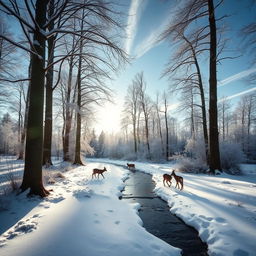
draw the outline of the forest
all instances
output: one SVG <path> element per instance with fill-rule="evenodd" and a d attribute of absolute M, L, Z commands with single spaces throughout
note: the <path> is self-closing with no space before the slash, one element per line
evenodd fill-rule
<path fill-rule="evenodd" d="M 221 62 L 247 54 L 250 58 L 250 67 L 255 66 L 255 20 L 245 25 L 238 33 L 244 46 L 242 51 L 235 56 L 229 56 L 230 42 L 225 36 L 226 15 L 218 14 L 224 1 L 188 1 L 171 13 L 174 18 L 164 29 L 158 39 L 158 43 L 166 41 L 173 45 L 161 77 L 169 80 L 169 90 L 159 90 L 154 97 L 148 95 L 146 75 L 141 69 L 127 85 L 121 117 L 121 130 L 115 134 L 104 132 L 104 123 L 101 134 L 97 134 L 94 128 L 95 108 L 113 100 L 112 88 L 108 86 L 108 81 L 112 79 L 113 74 L 133 61 L 123 48 L 122 43 L 125 37 L 125 15 L 118 11 L 118 3 L 98 0 L 72 1 L 65 0 L 33 1 L 4 1 L 0 2 L 1 19 L 0 50 L 0 104 L 1 112 L 0 137 L 0 154 L 13 155 L 25 161 L 24 174 L 21 190 L 31 189 L 30 193 L 45 196 L 49 193 L 42 185 L 42 166 L 52 166 L 52 157 L 57 157 L 77 165 L 83 165 L 83 157 L 107 158 L 161 162 L 174 160 L 182 163 L 183 171 L 210 172 L 225 170 L 231 173 L 239 173 L 239 164 L 243 162 L 256 163 L 256 95 L 253 91 L 242 96 L 235 106 L 228 97 L 218 98 L 217 91 L 218 84 L 217 71 Z M 255 72 L 245 79 L 245 83 L 255 83 Z M 170 110 L 173 98 L 178 98 L 179 102 L 174 110 Z M 208 67 L 205 72 L 205 62 Z"/>

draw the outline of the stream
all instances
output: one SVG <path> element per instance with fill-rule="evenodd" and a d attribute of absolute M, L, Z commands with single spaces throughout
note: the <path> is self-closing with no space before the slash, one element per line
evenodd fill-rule
<path fill-rule="evenodd" d="M 179 218 L 171 213 L 169 207 L 165 201 L 164 201 L 154 193 L 155 184 L 152 180 L 152 175 L 137 171 L 131 171 L 128 178 L 125 182 L 125 188 L 120 199 L 126 200 L 129 202 L 136 202 L 140 203 L 141 207 L 139 211 L 139 215 L 143 222 L 143 225 L 147 231 L 171 245 L 182 249 L 182 255 L 187 256 L 207 256 L 207 244 L 202 242 L 195 229 L 187 225 Z"/>

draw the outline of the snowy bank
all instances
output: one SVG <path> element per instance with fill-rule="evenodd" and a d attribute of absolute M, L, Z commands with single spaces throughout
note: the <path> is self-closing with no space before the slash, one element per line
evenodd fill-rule
<path fill-rule="evenodd" d="M 25 194 L 17 196 L 10 196 L 11 204 L 9 210 L 0 212 L 1 225 L 4 223 L 13 223 L 13 225 L 0 236 L 0 254 L 7 256 L 17 255 L 22 256 L 70 255 L 111 256 L 119 255 L 128 256 L 158 255 L 161 256 L 180 255 L 180 250 L 172 247 L 163 241 L 148 233 L 142 226 L 142 222 L 137 213 L 139 207 L 137 204 L 131 205 L 123 201 L 118 199 L 120 192 L 124 185 L 123 181 L 127 176 L 127 170 L 108 164 L 105 165 L 108 171 L 104 173 L 105 179 L 91 179 L 92 169 L 96 167 L 103 168 L 103 164 L 91 163 L 84 167 L 79 167 L 65 173 L 65 178 L 46 188 L 54 190 L 49 197 L 44 199 L 34 198 L 27 199 Z"/>
<path fill-rule="evenodd" d="M 171 164 L 155 164 L 135 162 L 136 169 L 153 175 L 153 178 L 156 183 L 156 187 L 155 192 L 163 199 L 168 202 L 171 212 L 183 219 L 185 223 L 197 229 L 202 240 L 208 243 L 209 255 L 216 256 L 256 256 L 256 199 L 256 165 L 241 165 L 243 175 L 239 176 L 229 175 L 225 173 L 219 176 L 210 176 L 202 174 L 194 174 L 176 173 L 184 178 L 184 190 L 180 191 L 174 188 L 176 183 L 172 179 L 172 188 L 164 187 L 162 175 L 165 173 L 170 173 L 175 166 Z M 120 165 L 125 165 L 126 161 L 121 161 L 107 160 Z M 105 158 L 100 161 L 106 161 Z"/>

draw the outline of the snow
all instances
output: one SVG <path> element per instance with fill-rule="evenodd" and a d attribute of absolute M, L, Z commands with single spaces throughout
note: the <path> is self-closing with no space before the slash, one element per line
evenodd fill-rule
<path fill-rule="evenodd" d="M 1 226 L 4 224 L 6 230 L 0 237 L 0 254 L 5 256 L 12 255 L 28 256 L 63 255 L 81 255 L 100 256 L 105 255 L 113 256 L 121 254 L 125 256 L 136 255 L 140 256 L 145 255 L 180 255 L 180 250 L 171 246 L 147 232 L 142 226 L 142 222 L 138 215 L 139 204 L 129 204 L 124 201 L 118 199 L 124 186 L 123 182 L 127 177 L 128 170 L 109 164 L 105 165 L 108 171 L 104 173 L 105 179 L 91 179 L 92 171 L 93 168 L 103 168 L 103 165 L 99 163 L 90 163 L 83 167 L 78 167 L 65 173 L 65 178 L 61 178 L 53 185 L 46 187 L 54 190 L 48 198 L 42 199 L 35 197 L 28 199 L 24 193 L 18 196 L 11 195 L 10 199 L 11 203 L 10 210 L 0 212 Z M 8 223 L 13 225 L 7 229 Z"/>
<path fill-rule="evenodd" d="M 0 233 L 4 232 L 0 237 L 0 255 L 11 255 L 30 256 L 39 255 L 88 255 L 92 256 L 103 255 L 147 255 L 180 255 L 180 251 L 148 233 L 142 226 L 142 222 L 138 215 L 139 205 L 126 202 L 118 199 L 124 186 L 123 181 L 127 178 L 128 172 L 125 161 L 118 161 L 103 159 L 89 159 L 85 167 L 78 167 L 63 173 L 66 178 L 58 178 L 56 183 L 46 187 L 55 191 L 46 199 L 28 198 L 23 194 L 9 197 L 9 211 L 0 211 Z M 163 186 L 162 174 L 171 172 L 176 166 L 170 163 L 166 164 L 158 164 L 135 162 L 136 169 L 153 175 L 156 185 L 155 192 L 169 204 L 171 212 L 183 219 L 187 224 L 196 228 L 202 240 L 208 244 L 209 255 L 216 256 L 255 256 L 256 246 L 256 193 L 256 165 L 241 165 L 243 175 L 239 176 L 224 174 L 213 176 L 201 174 L 194 174 L 176 173 L 184 178 L 184 191 L 176 190 L 174 180 L 171 188 Z M 92 168 L 103 168 L 105 165 L 108 171 L 104 173 L 105 179 L 91 179 Z M 6 171 L 6 167 L 2 163 L 1 168 Z M 16 167 L 21 169 L 20 164 Z"/>
<path fill-rule="evenodd" d="M 164 187 L 162 175 L 165 173 L 171 173 L 172 169 L 177 168 L 174 164 L 153 164 L 136 162 L 136 169 L 153 175 L 153 178 L 156 183 L 155 193 L 167 202 L 170 207 L 170 211 L 184 220 L 184 222 L 198 230 L 200 238 L 208 244 L 209 255 L 227 256 L 231 255 L 236 256 L 256 256 L 256 196 L 255 192 L 256 188 L 256 165 L 240 165 L 244 175 L 239 176 L 229 175 L 224 173 L 218 176 L 210 176 L 202 174 L 194 174 L 176 173 L 184 178 L 184 190 L 182 191 L 175 189 L 175 181 L 172 180 L 172 188 Z M 115 161 L 118 165 L 127 164 L 123 161 Z"/>

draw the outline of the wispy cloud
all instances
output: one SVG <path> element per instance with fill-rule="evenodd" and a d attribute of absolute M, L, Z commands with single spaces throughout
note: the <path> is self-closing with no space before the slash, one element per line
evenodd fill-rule
<path fill-rule="evenodd" d="M 128 54 L 132 53 L 131 52 L 131 51 L 134 39 L 136 35 L 138 24 L 141 14 L 146 4 L 147 0 L 142 0 L 144 1 L 138 0 L 132 0 L 131 3 L 129 11 L 128 22 L 127 20 L 126 34 L 127 40 L 126 38 L 125 49 Z"/>
<path fill-rule="evenodd" d="M 239 80 L 250 75 L 251 74 L 256 72 L 256 67 L 243 71 L 238 73 L 225 79 L 221 80 L 218 84 L 219 87 L 223 86 L 237 80 Z"/>
<path fill-rule="evenodd" d="M 167 26 L 170 22 L 170 16 L 168 15 L 158 27 L 151 31 L 151 33 L 145 38 L 144 38 L 136 48 L 135 51 L 136 58 L 140 58 L 142 56 L 147 52 L 154 47 L 155 47 L 161 43 L 159 40 L 159 38 L 161 34 L 166 28 Z"/>
<path fill-rule="evenodd" d="M 218 99 L 218 102 L 221 102 L 225 100 L 229 100 L 243 95 L 246 94 L 251 93 L 255 91 L 256 91 L 256 87 L 249 89 L 233 95 L 223 98 L 222 97 L 219 101 Z"/>

